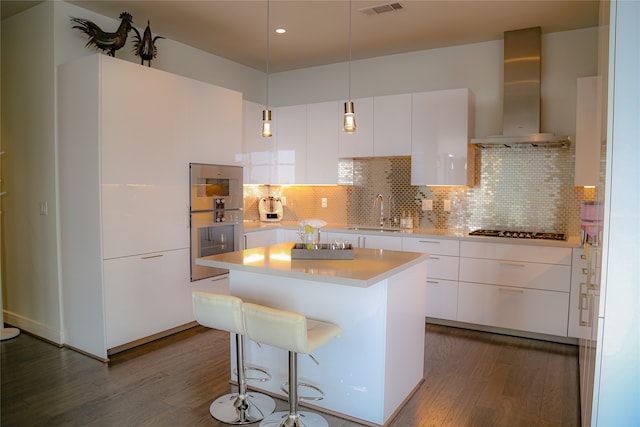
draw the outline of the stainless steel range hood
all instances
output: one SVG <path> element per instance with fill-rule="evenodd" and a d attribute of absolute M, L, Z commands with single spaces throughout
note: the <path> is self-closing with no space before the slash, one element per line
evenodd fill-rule
<path fill-rule="evenodd" d="M 504 32 L 503 108 L 503 134 L 481 138 L 472 139 L 471 143 L 481 147 L 504 146 L 508 147 L 518 144 L 528 144 L 534 146 L 556 146 L 567 147 L 570 142 L 569 137 L 546 133 L 540 133 L 541 63 L 541 31 L 539 27 Z"/>

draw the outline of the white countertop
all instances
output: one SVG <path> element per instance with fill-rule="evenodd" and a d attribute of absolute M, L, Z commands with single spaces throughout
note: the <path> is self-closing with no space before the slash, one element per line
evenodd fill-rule
<path fill-rule="evenodd" d="M 288 242 L 269 246 L 215 255 L 197 259 L 196 263 L 200 265 L 250 272 L 309 280 L 358 287 L 369 287 L 411 266 L 415 265 L 428 259 L 428 254 L 422 253 L 372 249 L 354 248 L 354 260 L 323 260 L 291 259 L 291 249 L 296 242 Z"/>
<path fill-rule="evenodd" d="M 400 237 L 428 237 L 492 243 L 511 244 L 521 244 L 539 246 L 545 246 L 566 247 L 573 248 L 582 246 L 582 244 L 580 236 L 568 236 L 566 240 L 562 241 L 538 239 L 524 239 L 497 237 L 475 236 L 468 235 L 471 230 L 457 229 L 438 229 L 418 228 L 393 232 L 362 229 L 355 230 L 351 229 L 353 225 L 329 223 L 320 230 L 323 232 L 338 232 L 365 235 L 386 235 Z M 292 229 L 298 229 L 298 221 L 265 222 L 255 221 L 245 221 L 244 226 L 245 232 L 249 232 L 262 230 L 277 227 Z"/>

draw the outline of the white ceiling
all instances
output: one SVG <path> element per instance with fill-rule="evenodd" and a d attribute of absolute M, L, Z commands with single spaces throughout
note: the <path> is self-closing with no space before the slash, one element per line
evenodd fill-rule
<path fill-rule="evenodd" d="M 495 1 L 473 0 L 401 0 L 402 10 L 374 15 L 366 15 L 361 9 L 391 3 L 387 1 L 353 0 L 351 4 L 352 14 L 352 56 L 353 60 L 399 53 L 501 39 L 504 31 L 539 26 L 546 33 L 598 26 L 598 1 L 561 0 L 507 0 Z M 266 69 L 267 47 L 267 1 L 243 0 L 176 1 L 164 0 L 83 0 L 69 2 L 115 19 L 124 11 L 132 13 L 136 27 L 144 28 L 149 20 L 152 32 L 262 71 Z M 346 61 L 349 57 L 349 0 L 270 0 L 269 73 Z M 2 18 L 40 2 L 1 0 Z M 275 34 L 276 27 L 285 27 L 288 32 L 283 35 Z M 156 44 L 161 56 L 162 40 Z M 116 28 L 102 28 L 113 32 Z"/>

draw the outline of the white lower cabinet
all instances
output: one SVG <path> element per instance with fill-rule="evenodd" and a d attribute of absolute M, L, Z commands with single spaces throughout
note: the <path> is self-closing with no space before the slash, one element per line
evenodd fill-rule
<path fill-rule="evenodd" d="M 458 281 L 431 278 L 427 277 L 426 282 L 427 301 L 426 302 L 426 317 L 450 320 L 456 321 L 458 317 Z"/>
<path fill-rule="evenodd" d="M 193 315 L 189 282 L 189 248 L 106 260 L 104 260 L 104 283 L 106 318 L 106 334 L 107 348 L 111 349 L 173 328 L 193 321 Z"/>
<path fill-rule="evenodd" d="M 571 248 L 545 246 L 471 242 L 462 241 L 460 248 L 460 264 L 458 302 L 458 321 L 482 325 L 567 337 L 570 284 L 571 278 Z"/>
<path fill-rule="evenodd" d="M 428 253 L 427 275 L 424 280 L 426 287 L 426 317 L 467 323 L 477 325 L 562 337 L 581 337 L 571 323 L 577 315 L 573 309 L 578 307 L 578 297 L 574 289 L 580 274 L 587 274 L 586 261 L 580 255 L 585 251 L 571 248 L 533 244 L 491 243 L 388 233 L 355 233 L 335 231 L 327 231 L 320 234 L 322 243 L 328 243 L 336 239 L 346 240 L 355 247 Z M 299 241 L 298 230 L 294 228 L 276 227 L 270 229 L 246 232 L 248 248 L 273 244 L 278 242 Z"/>
<path fill-rule="evenodd" d="M 426 282 L 427 290 L 426 315 L 428 317 L 450 320 L 457 320 L 458 290 L 459 258 L 460 241 L 456 240 L 418 237 L 403 237 L 402 250 L 407 251 L 429 253 Z"/>
<path fill-rule="evenodd" d="M 460 280 L 458 299 L 458 321 L 496 327 L 560 336 L 566 336 L 569 293 L 546 291 L 519 287 L 503 286 L 464 282 Z"/>

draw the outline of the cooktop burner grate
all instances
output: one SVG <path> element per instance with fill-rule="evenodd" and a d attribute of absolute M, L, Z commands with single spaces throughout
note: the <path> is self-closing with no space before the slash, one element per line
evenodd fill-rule
<path fill-rule="evenodd" d="M 469 235 L 476 236 L 496 237 L 513 238 L 535 239 L 554 240 L 566 240 L 566 235 L 563 233 L 535 232 L 507 230 L 499 230 L 479 229 L 469 233 Z"/>

